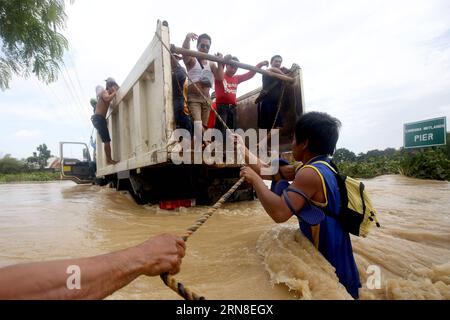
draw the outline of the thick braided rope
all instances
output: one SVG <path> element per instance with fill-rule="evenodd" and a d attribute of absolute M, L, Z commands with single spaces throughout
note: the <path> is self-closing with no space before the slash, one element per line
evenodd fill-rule
<path fill-rule="evenodd" d="M 204 214 L 191 226 L 190 226 L 181 238 L 185 241 L 195 232 L 220 208 L 245 180 L 243 176 L 215 203 L 209 211 Z M 167 273 L 160 275 L 163 282 L 170 288 L 186 300 L 204 300 L 205 298 L 193 292 L 175 279 L 175 278 Z M 216 114 L 217 119 L 222 123 L 225 128 L 229 130 L 229 128 L 217 111 L 208 104 L 209 108 Z M 159 34 L 156 31 L 155 34 L 164 48 L 168 51 L 172 58 L 175 56 L 162 40 Z M 209 101 L 206 97 L 194 82 L 193 83 L 205 101 Z M 279 104 L 277 116 L 280 108 Z M 188 74 L 185 75 L 190 79 Z M 283 88 L 283 94 L 284 92 L 284 86 Z"/>
<path fill-rule="evenodd" d="M 179 282 L 173 277 L 167 273 L 165 273 L 160 276 L 162 280 L 165 284 L 167 286 L 170 288 L 179 295 L 186 300 L 205 300 L 205 298 L 193 292 L 188 288 L 186 288 L 183 284 Z"/>
<path fill-rule="evenodd" d="M 190 226 L 182 237 L 183 240 L 185 241 L 205 223 L 226 201 L 236 190 L 243 182 L 244 181 L 244 177 L 242 177 L 214 204 L 210 210 L 202 215 L 194 224 Z"/>
<path fill-rule="evenodd" d="M 244 177 L 242 177 L 215 203 L 209 211 L 205 213 L 191 226 L 190 226 L 182 237 L 183 240 L 185 241 L 205 223 L 228 199 L 244 181 Z M 161 275 L 162 281 L 170 288 L 186 300 L 205 300 L 205 298 L 193 292 L 175 279 L 174 277 L 166 273 Z"/>
<path fill-rule="evenodd" d="M 278 103 L 277 110 L 274 120 L 273 124 L 269 133 L 270 136 L 271 132 L 274 128 L 278 117 L 281 109 L 282 101 L 284 94 L 286 86 L 286 85 L 284 82 L 282 86 L 282 91 L 280 96 L 279 99 Z"/>
<path fill-rule="evenodd" d="M 237 181 L 234 186 L 218 200 L 209 211 L 204 214 L 191 226 L 190 226 L 181 238 L 185 241 L 205 223 L 214 213 L 218 209 L 219 209 L 244 181 L 243 177 Z M 205 298 L 193 292 L 175 279 L 174 277 L 166 273 L 161 275 L 162 281 L 170 288 L 186 300 L 204 300 Z M 226 129 L 230 129 L 227 125 L 215 109 L 214 109 L 208 104 L 209 108 L 215 113 L 217 118 L 223 125 Z M 164 48 L 168 51 L 172 58 L 174 57 L 172 52 L 162 40 L 159 34 L 156 31 L 155 34 Z M 205 101 L 209 101 L 206 97 L 194 82 L 193 83 Z M 281 96 L 280 99 L 277 112 L 277 117 L 278 115 L 281 104 Z M 275 124 L 276 118 L 275 120 L 271 130 L 272 130 Z M 191 80 L 188 74 L 185 75 Z M 282 94 L 284 93 L 284 85 Z"/>

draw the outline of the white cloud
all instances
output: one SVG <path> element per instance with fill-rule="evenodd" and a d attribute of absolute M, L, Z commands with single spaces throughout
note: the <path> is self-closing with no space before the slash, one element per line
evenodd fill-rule
<path fill-rule="evenodd" d="M 30 130 L 22 129 L 12 134 L 12 138 L 15 138 L 19 140 L 28 140 L 32 139 L 33 140 L 40 139 L 42 136 L 42 132 L 38 130 Z"/>

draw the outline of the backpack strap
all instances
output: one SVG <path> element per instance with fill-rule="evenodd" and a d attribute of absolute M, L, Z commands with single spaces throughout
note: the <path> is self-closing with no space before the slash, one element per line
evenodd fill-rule
<path fill-rule="evenodd" d="M 359 185 L 359 190 L 362 203 L 363 209 L 363 214 L 367 213 L 366 212 L 366 204 L 364 198 L 364 192 L 365 186 L 361 181 Z"/>
<path fill-rule="evenodd" d="M 319 176 L 321 181 L 323 191 L 325 199 L 325 202 L 323 203 L 316 202 L 312 200 L 311 201 L 316 205 L 320 207 L 326 207 L 328 204 L 327 190 L 326 188 L 325 181 L 322 174 L 320 172 L 316 167 L 311 164 L 309 164 L 301 167 L 298 172 L 306 168 L 310 168 L 314 170 Z"/>
<path fill-rule="evenodd" d="M 338 173 L 328 162 L 324 161 L 316 161 L 311 164 L 319 163 L 322 164 L 326 166 L 333 172 L 336 174 L 338 174 Z"/>
<path fill-rule="evenodd" d="M 299 221 L 303 221 L 309 225 L 310 225 L 311 229 L 312 241 L 317 249 L 319 244 L 320 224 L 325 217 L 326 215 L 325 211 L 311 204 L 310 198 L 306 194 L 300 190 L 296 188 L 292 187 L 287 187 L 283 192 L 283 197 L 287 205 L 293 214 L 296 215 Z M 305 198 L 306 202 L 302 209 L 299 211 L 295 210 L 288 195 L 288 192 L 293 192 Z"/>
<path fill-rule="evenodd" d="M 308 204 L 310 203 L 310 199 L 309 198 L 305 193 L 298 189 L 294 187 L 291 186 L 283 190 L 283 198 L 285 201 L 285 202 L 293 214 L 295 215 L 298 213 L 297 212 L 294 208 L 288 194 L 288 192 L 293 192 L 301 196 L 305 199 Z"/>
<path fill-rule="evenodd" d="M 303 167 L 304 164 L 300 161 L 293 164 L 295 170 L 295 174 L 297 174 L 299 170 Z"/>

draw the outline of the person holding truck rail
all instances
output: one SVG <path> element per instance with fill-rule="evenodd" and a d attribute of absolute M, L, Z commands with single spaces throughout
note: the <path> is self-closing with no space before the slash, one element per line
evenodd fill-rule
<path fill-rule="evenodd" d="M 237 102 L 236 97 L 238 85 L 243 82 L 249 80 L 255 76 L 256 72 L 254 71 L 249 71 L 244 74 L 236 75 L 238 67 L 228 64 L 227 63 L 225 72 L 220 72 L 215 80 L 215 86 L 217 110 L 218 113 L 230 129 L 234 130 L 237 129 L 236 124 L 236 108 Z M 226 138 L 226 129 L 220 121 L 217 121 L 214 126 L 221 131 L 223 136 L 223 142 Z M 239 60 L 236 56 L 226 55 L 223 59 L 239 62 Z M 269 65 L 269 61 L 262 61 L 255 66 L 258 68 Z M 223 68 L 223 65 L 219 65 L 219 68 Z"/>
<path fill-rule="evenodd" d="M 109 77 L 106 81 L 106 89 L 102 91 L 97 97 L 97 103 L 95 109 L 95 114 L 91 118 L 92 124 L 97 130 L 99 134 L 104 145 L 104 149 L 106 157 L 107 164 L 115 165 L 119 161 L 113 161 L 111 153 L 111 148 L 110 144 L 111 140 L 107 126 L 106 117 L 107 112 L 111 102 L 116 95 L 119 86 L 113 78 Z"/>
<path fill-rule="evenodd" d="M 201 121 L 203 129 L 207 129 L 208 121 L 210 111 L 211 101 L 209 93 L 214 84 L 214 79 L 218 77 L 223 79 L 223 68 L 219 68 L 216 64 L 210 61 L 200 59 L 187 55 L 183 55 L 183 60 L 186 66 L 189 80 L 188 95 L 188 107 L 193 119 L 194 123 Z M 205 33 L 198 36 L 194 33 L 188 33 L 183 43 L 183 49 L 190 49 L 190 42 L 197 40 L 197 51 L 207 54 L 209 52 L 211 44 L 211 37 Z M 223 57 L 221 53 L 216 53 L 216 56 Z"/>
<path fill-rule="evenodd" d="M 283 120 L 278 112 L 279 99 L 282 97 L 282 81 L 271 76 L 263 75 L 262 80 L 263 86 L 259 96 L 255 102 L 259 105 L 258 114 L 258 127 L 261 129 L 265 129 L 270 130 L 272 127 L 277 128 L 281 128 L 283 125 Z M 276 55 L 271 58 L 270 63 L 271 67 L 267 69 L 267 70 L 277 74 L 284 75 L 289 73 L 289 69 L 282 67 L 282 58 L 280 55 Z"/>

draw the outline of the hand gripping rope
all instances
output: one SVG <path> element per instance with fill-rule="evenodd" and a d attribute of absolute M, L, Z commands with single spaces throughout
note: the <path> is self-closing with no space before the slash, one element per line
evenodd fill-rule
<path fill-rule="evenodd" d="M 197 219 L 195 223 L 188 228 L 182 238 L 185 241 L 205 223 L 226 201 L 244 181 L 244 177 L 242 177 L 234 184 L 232 188 L 223 195 L 212 207 L 209 211 L 205 213 Z M 182 297 L 187 300 L 204 300 L 205 298 L 193 292 L 187 288 L 173 277 L 167 273 L 161 274 L 161 278 L 166 285 Z"/>

